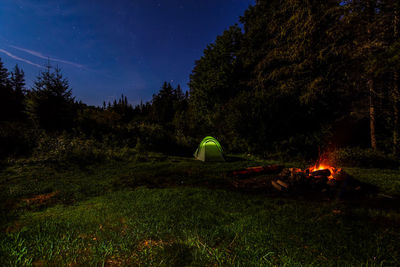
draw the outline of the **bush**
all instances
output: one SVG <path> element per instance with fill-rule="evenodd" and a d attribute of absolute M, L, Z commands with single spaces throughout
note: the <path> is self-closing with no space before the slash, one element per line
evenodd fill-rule
<path fill-rule="evenodd" d="M 0 122 L 0 158 L 4 158 L 10 156 L 20 156 L 30 154 L 36 145 L 39 132 L 31 128 L 27 124 L 19 122 Z"/>
<path fill-rule="evenodd" d="M 155 124 L 147 124 L 143 123 L 138 125 L 138 129 L 140 144 L 144 150 L 157 151 L 168 151 L 171 145 L 171 139 L 168 134 L 162 126 Z"/>
<path fill-rule="evenodd" d="M 392 155 L 390 155 L 380 152 L 374 151 L 370 149 L 352 148 L 345 148 L 336 150 L 329 155 L 330 161 L 338 165 L 343 166 L 356 167 L 379 168 L 399 168 L 400 164 L 400 160 Z"/>
<path fill-rule="evenodd" d="M 197 139 L 193 137 L 185 135 L 184 134 L 180 132 L 176 132 L 175 137 L 176 146 L 174 150 L 177 154 L 185 156 L 190 156 L 192 155 L 199 144 L 201 140 L 200 141 Z"/>
<path fill-rule="evenodd" d="M 38 145 L 34 152 L 34 158 L 37 160 L 59 162 L 69 162 L 81 164 L 100 162 L 107 160 L 119 160 L 134 159 L 135 152 L 134 148 L 109 146 L 104 143 L 98 142 L 92 139 L 84 139 L 76 137 L 72 137 L 66 134 L 63 134 L 59 136 L 50 136 L 43 134 L 39 139 Z"/>
<path fill-rule="evenodd" d="M 184 135 L 180 132 L 175 132 L 172 127 L 167 126 L 163 126 L 156 124 L 147 124 L 143 123 L 138 125 L 137 129 L 139 138 L 138 136 L 136 144 L 136 150 L 143 152 L 143 151 L 147 151 L 160 152 L 172 155 L 186 155 L 191 154 L 197 145 L 197 143 L 194 138 Z"/>
<path fill-rule="evenodd" d="M 35 159 L 39 160 L 50 161 L 70 161 L 83 162 L 100 161 L 105 159 L 105 152 L 100 150 L 96 144 L 93 140 L 88 140 L 76 138 L 77 137 L 73 138 L 65 134 L 58 136 L 51 136 L 44 134 L 42 134 L 38 141 L 38 145 L 35 150 L 33 155 Z"/>

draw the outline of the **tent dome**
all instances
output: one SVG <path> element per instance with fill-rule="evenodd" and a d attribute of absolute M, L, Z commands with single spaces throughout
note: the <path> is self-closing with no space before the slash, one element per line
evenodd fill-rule
<path fill-rule="evenodd" d="M 224 157 L 223 156 L 223 150 L 219 142 L 214 138 L 210 136 L 206 136 L 200 143 L 197 149 L 194 154 L 194 157 L 199 160 L 204 161 L 214 161 L 218 162 L 225 161 Z"/>

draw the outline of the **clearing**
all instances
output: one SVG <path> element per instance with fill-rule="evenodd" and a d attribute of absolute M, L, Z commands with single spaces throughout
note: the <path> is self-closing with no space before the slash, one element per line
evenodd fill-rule
<path fill-rule="evenodd" d="M 306 196 L 287 196 L 272 192 L 242 192 L 232 188 L 231 171 L 246 167 L 278 163 L 242 157 L 230 162 L 220 163 L 206 163 L 183 157 L 170 157 L 159 154 L 150 154 L 146 160 L 139 162 L 115 161 L 81 167 L 74 165 L 24 161 L 19 161 L 2 168 L 0 172 L 0 199 L 1 203 L 0 236 L 0 266 L 93 265 L 120 266 L 131 265 L 167 265 L 174 266 L 197 265 L 325 265 L 400 265 L 400 200 L 400 170 L 344 168 L 349 173 L 361 181 L 378 186 L 382 193 L 395 197 L 381 202 L 371 201 L 348 201 L 313 199 Z"/>

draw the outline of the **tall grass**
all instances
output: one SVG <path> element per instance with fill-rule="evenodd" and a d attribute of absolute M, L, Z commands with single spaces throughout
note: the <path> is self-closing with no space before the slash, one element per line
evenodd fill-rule
<path fill-rule="evenodd" d="M 329 266 L 346 265 L 385 265 L 392 266 L 400 264 L 400 235 L 398 231 L 400 212 L 394 207 L 368 206 L 342 202 L 271 197 L 266 194 L 248 194 L 232 191 L 230 171 L 248 166 L 264 165 L 272 163 L 249 157 L 223 163 L 205 163 L 188 158 L 170 157 L 155 153 L 147 153 L 142 160 L 111 160 L 82 166 L 72 163 L 65 165 L 50 164 L 46 162 L 21 160 L 0 170 L 1 207 L 0 234 L 0 266 L 47 265 L 165 265 L 169 266 L 240 265 L 288 265 L 292 266 L 309 265 Z M 361 180 L 380 186 L 385 193 L 400 194 L 400 189 L 389 185 L 399 182 L 400 172 L 395 170 L 363 169 L 345 169 Z"/>

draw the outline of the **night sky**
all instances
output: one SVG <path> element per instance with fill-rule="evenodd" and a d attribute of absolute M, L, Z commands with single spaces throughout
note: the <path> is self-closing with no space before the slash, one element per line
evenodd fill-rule
<path fill-rule="evenodd" d="M 169 81 L 175 86 L 180 83 L 184 90 L 188 89 L 189 76 L 196 60 L 200 58 L 206 45 L 214 41 L 216 37 L 231 25 L 238 23 L 239 18 L 249 6 L 254 4 L 254 0 L 113 0 L 0 0 L 0 57 L 10 71 L 17 63 L 25 72 L 28 87 L 32 85 L 35 78 L 46 63 L 49 56 L 53 65 L 58 65 L 69 80 L 76 99 L 92 105 L 101 105 L 103 100 L 110 101 L 119 97 L 122 93 L 127 96 L 130 103 L 134 104 L 151 99 L 152 94 L 158 92 L 163 81 Z"/>

